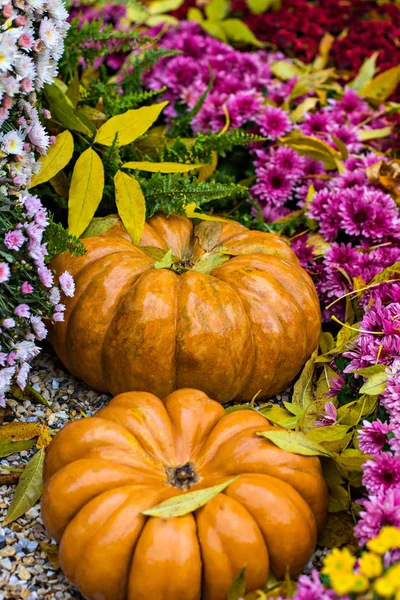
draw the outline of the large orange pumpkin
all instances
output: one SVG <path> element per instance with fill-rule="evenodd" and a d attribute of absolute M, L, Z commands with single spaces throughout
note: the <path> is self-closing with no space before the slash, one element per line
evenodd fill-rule
<path fill-rule="evenodd" d="M 200 600 L 224 600 L 235 576 L 245 565 L 248 592 L 266 585 L 269 570 L 280 580 L 288 570 L 293 577 L 300 572 L 313 552 L 318 528 L 324 520 L 327 504 L 327 494 L 318 458 L 296 455 L 280 449 L 255 433 L 274 428 L 261 414 L 247 409 L 226 414 L 221 405 L 197 390 L 183 389 L 173 393 L 162 401 L 150 393 L 134 392 L 118 395 L 94 417 L 72 422 L 56 435 L 48 449 L 45 461 L 42 518 L 49 533 L 60 545 L 60 564 L 66 575 L 91 600 Z M 146 517 L 141 513 L 169 498 L 229 481 L 234 476 L 239 476 L 226 489 L 194 513 L 168 518 Z"/>
<path fill-rule="evenodd" d="M 91 387 L 114 395 L 127 391 L 147 391 L 162 397 L 176 389 L 189 386 L 202 390 L 218 401 L 249 400 L 258 392 L 260 400 L 287 388 L 316 346 L 320 330 L 320 309 L 314 286 L 288 245 L 279 236 L 250 230 L 235 222 L 202 222 L 196 226 L 186 217 L 157 215 L 146 224 L 140 246 L 162 249 L 161 255 L 170 249 L 179 260 L 172 268 L 155 268 L 155 258 L 133 244 L 120 222 L 103 235 L 84 239 L 88 251 L 83 257 L 72 257 L 67 253 L 57 258 L 52 265 L 60 273 L 67 270 L 76 278 L 76 296 L 66 299 L 67 309 L 64 323 L 57 323 L 51 333 L 51 341 L 59 357 L 72 374 L 86 381 Z M 222 246 L 227 254 L 218 253 Z"/>

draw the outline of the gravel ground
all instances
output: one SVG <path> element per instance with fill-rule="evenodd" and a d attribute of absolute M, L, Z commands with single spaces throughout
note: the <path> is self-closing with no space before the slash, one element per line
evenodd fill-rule
<path fill-rule="evenodd" d="M 4 528 L 0 528 L 0 600 L 16 599 L 21 600 L 32 600 L 37 599 L 54 600 L 84 599 L 77 590 L 69 584 L 57 567 L 53 558 L 51 565 L 51 550 L 48 557 L 46 552 L 51 541 L 46 535 L 40 516 L 39 502 L 22 517 Z M 53 430 L 61 429 L 68 421 L 79 418 L 84 414 L 90 416 L 107 403 L 109 395 L 99 394 L 71 376 L 65 373 L 57 359 L 52 354 L 42 353 L 35 361 L 30 384 L 46 398 L 51 405 L 51 409 L 37 403 L 9 400 L 8 402 L 15 414 L 15 420 L 24 421 L 39 421 L 46 424 Z M 1 466 L 23 467 L 25 462 L 31 457 L 33 451 L 28 450 L 0 459 L 0 474 L 10 473 Z M 0 490 L 0 523 L 3 521 L 15 489 L 15 485 L 1 485 Z M 318 548 L 304 572 L 319 567 L 322 555 L 326 553 L 325 549 Z M 290 398 L 290 394 L 287 392 L 275 398 L 279 403 Z"/>

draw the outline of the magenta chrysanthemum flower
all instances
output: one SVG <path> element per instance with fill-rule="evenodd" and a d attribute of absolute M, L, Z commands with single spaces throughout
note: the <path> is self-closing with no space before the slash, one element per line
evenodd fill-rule
<path fill-rule="evenodd" d="M 388 423 L 383 423 L 378 419 L 375 421 L 371 422 L 364 420 L 362 429 L 358 431 L 359 437 L 359 448 L 365 453 L 373 456 L 378 455 L 382 452 L 384 445 L 388 443 L 388 435 L 394 428 Z"/>
<path fill-rule="evenodd" d="M 393 456 L 390 452 L 384 452 L 375 458 L 375 460 L 367 460 L 363 467 L 364 472 L 363 479 L 363 484 L 367 489 L 370 494 L 376 494 L 380 492 L 386 492 L 390 489 L 400 487 L 400 457 Z"/>
<path fill-rule="evenodd" d="M 257 167 L 258 183 L 250 189 L 251 191 L 258 199 L 266 201 L 275 206 L 283 205 L 292 192 L 294 184 L 292 179 L 286 176 L 284 172 L 276 166 L 272 164 L 263 167 Z"/>
<path fill-rule="evenodd" d="M 278 169 L 288 177 L 298 179 L 302 176 L 304 169 L 304 159 L 299 154 L 289 147 L 281 146 L 276 149 L 272 149 L 270 153 L 270 160 Z"/>
<path fill-rule="evenodd" d="M 344 377 L 342 373 L 338 372 L 335 376 L 330 377 L 330 388 L 328 392 L 327 391 L 326 396 L 330 397 L 334 397 L 338 395 L 342 389 L 346 382 Z"/>
<path fill-rule="evenodd" d="M 377 536 L 382 527 L 386 525 L 391 525 L 400 528 L 400 488 L 389 489 L 376 495 L 371 495 L 369 499 L 360 501 L 364 509 L 360 513 L 360 519 L 354 529 L 354 533 L 359 539 L 360 545 L 365 545 L 367 541 Z"/>
<path fill-rule="evenodd" d="M 320 580 L 319 572 L 314 568 L 311 573 L 311 578 L 301 574 L 298 580 L 298 584 L 296 593 L 293 598 L 293 600 L 333 600 L 335 597 L 335 593 L 331 590 L 327 590 Z"/>
<path fill-rule="evenodd" d="M 347 234 L 354 236 L 361 236 L 375 240 L 379 240 L 395 234 L 398 235 L 400 228 L 400 221 L 398 215 L 398 210 L 394 201 L 390 196 L 382 191 L 359 186 L 343 190 L 340 196 L 340 204 L 338 207 L 342 220 L 342 227 Z"/>
<path fill-rule="evenodd" d="M 267 105 L 257 119 L 257 123 L 260 128 L 261 134 L 270 138 L 271 139 L 275 139 L 283 136 L 292 129 L 293 125 L 289 118 L 288 113 L 279 108 Z"/>
<path fill-rule="evenodd" d="M 335 425 L 337 418 L 337 410 L 333 402 L 329 401 L 325 403 L 324 409 L 325 413 L 318 414 L 319 420 L 315 421 L 315 426 L 324 426 Z"/>
<path fill-rule="evenodd" d="M 314 258 L 313 249 L 314 248 L 311 244 L 307 245 L 308 235 L 303 235 L 293 239 L 290 244 L 292 249 L 295 253 L 301 264 L 304 268 L 308 267 L 308 263 Z"/>
<path fill-rule="evenodd" d="M 26 281 L 24 281 L 21 286 L 21 292 L 24 294 L 31 294 L 33 291 L 33 286 Z"/>

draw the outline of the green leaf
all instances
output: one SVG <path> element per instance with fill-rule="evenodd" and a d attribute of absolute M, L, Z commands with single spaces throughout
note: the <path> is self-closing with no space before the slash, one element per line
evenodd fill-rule
<path fill-rule="evenodd" d="M 54 84 L 50 85 L 46 84 L 44 87 L 44 93 L 51 107 L 52 118 L 62 125 L 69 129 L 91 136 L 92 135 L 90 130 L 79 118 L 76 114 L 71 102 L 57 85 Z"/>
<path fill-rule="evenodd" d="M 396 89 L 400 81 L 400 64 L 387 70 L 379 74 L 365 85 L 361 90 L 360 95 L 369 99 L 380 103 L 386 100 Z"/>
<path fill-rule="evenodd" d="M 207 274 L 211 272 L 215 269 L 221 266 L 230 259 L 230 255 L 220 252 L 212 252 L 210 253 L 206 253 L 200 257 L 192 269 L 194 271 L 203 273 Z"/>
<path fill-rule="evenodd" d="M 56 142 L 51 146 L 45 156 L 40 157 L 39 162 L 41 168 L 39 172 L 33 176 L 29 185 L 29 188 L 34 187 L 50 180 L 66 166 L 70 161 L 72 157 L 74 149 L 74 141 L 70 131 L 67 130 L 56 136 Z"/>
<path fill-rule="evenodd" d="M 71 180 L 68 205 L 68 229 L 69 233 L 78 237 L 85 231 L 92 219 L 101 201 L 104 187 L 104 169 L 102 161 L 98 154 L 92 148 L 88 148 L 78 159 L 75 165 Z"/>
<path fill-rule="evenodd" d="M 142 170 L 143 171 L 157 173 L 157 172 L 164 173 L 184 173 L 189 172 L 195 169 L 199 169 L 205 166 L 204 164 L 190 164 L 167 162 L 158 163 L 154 162 L 146 161 L 131 161 L 122 165 L 122 168 Z"/>
<path fill-rule="evenodd" d="M 379 372 L 372 375 L 369 378 L 366 383 L 365 382 L 359 391 L 361 394 L 365 394 L 375 396 L 384 393 L 386 386 L 388 375 L 384 372 Z"/>
<path fill-rule="evenodd" d="M 356 373 L 366 378 L 368 378 L 378 373 L 382 373 L 386 371 L 387 365 L 381 364 L 377 364 L 365 368 L 353 370 L 350 372 L 355 373 Z"/>
<path fill-rule="evenodd" d="M 218 495 L 237 479 L 237 476 L 225 482 L 212 487 L 201 489 L 167 499 L 156 506 L 141 513 L 148 516 L 163 518 L 179 517 L 192 512 L 204 506 L 212 499 Z"/>
<path fill-rule="evenodd" d="M 5 439 L 0 439 L 0 458 L 8 456 L 14 453 L 18 453 L 22 451 L 30 448 L 36 444 L 35 440 L 27 440 L 12 442 Z"/>
<path fill-rule="evenodd" d="M 305 365 L 297 381 L 294 386 L 292 400 L 293 404 L 306 408 L 314 401 L 313 388 L 312 382 L 315 368 L 315 359 L 318 352 L 315 351 Z"/>
<path fill-rule="evenodd" d="M 379 52 L 376 52 L 366 59 L 360 68 L 357 75 L 354 80 L 349 83 L 349 87 L 351 87 L 358 93 L 371 81 L 375 74 L 376 70 L 376 62 Z"/>
<path fill-rule="evenodd" d="M 359 138 L 363 141 L 367 141 L 377 139 L 379 139 L 390 136 L 392 132 L 392 127 L 388 126 L 387 127 L 376 129 L 371 129 L 363 130 L 359 131 Z"/>
<path fill-rule="evenodd" d="M 174 262 L 174 260 L 172 254 L 172 249 L 169 249 L 165 254 L 161 260 L 155 262 L 154 264 L 154 268 L 159 269 L 165 268 L 167 269 L 171 267 Z"/>
<path fill-rule="evenodd" d="M 304 434 L 300 432 L 295 432 L 286 430 L 284 431 L 275 431 L 257 432 L 256 435 L 269 439 L 271 441 L 280 448 L 289 452 L 307 456 L 331 456 L 331 453 L 318 444 L 318 443 L 311 440 Z"/>
<path fill-rule="evenodd" d="M 303 118 L 305 114 L 312 110 L 318 105 L 319 99 L 317 98 L 311 98 L 307 98 L 301 103 L 290 113 L 290 117 L 293 122 L 297 123 Z"/>
<path fill-rule="evenodd" d="M 259 412 L 264 416 L 271 422 L 279 425 L 286 428 L 291 429 L 295 427 L 300 417 L 296 415 L 295 416 L 290 412 L 277 405 L 271 404 L 268 404 L 260 406 Z"/>
<path fill-rule="evenodd" d="M 154 15 L 158 15 L 171 12 L 179 8 L 183 4 L 184 0 L 154 0 L 156 1 L 149 2 L 147 6 L 149 14 Z"/>
<path fill-rule="evenodd" d="M 299 77 L 302 73 L 302 70 L 292 62 L 289 60 L 282 60 L 274 62 L 269 66 L 273 74 L 280 79 L 285 80 L 289 80 L 295 77 Z"/>
<path fill-rule="evenodd" d="M 205 11 L 207 18 L 213 21 L 220 21 L 226 17 L 229 11 L 229 2 L 226 0 L 212 0 L 205 6 Z"/>
<path fill-rule="evenodd" d="M 279 9 L 281 5 L 281 0 L 247 0 L 248 7 L 253 14 L 261 14 L 267 11 L 271 8 L 275 10 Z"/>
<path fill-rule="evenodd" d="M 124 225 L 134 244 L 139 244 L 143 232 L 146 214 L 146 206 L 144 196 L 140 186 L 137 180 L 121 171 L 118 171 L 114 178 L 116 194 L 116 202 L 119 215 Z"/>
<path fill-rule="evenodd" d="M 246 590 L 246 575 L 245 577 L 246 570 L 246 566 L 243 566 L 238 573 L 232 583 L 229 589 L 227 596 L 227 600 L 239 600 L 245 596 Z"/>
<path fill-rule="evenodd" d="M 109 230 L 120 220 L 118 215 L 110 215 L 106 217 L 93 218 L 88 226 L 80 237 L 81 239 L 85 238 L 94 237 L 101 235 Z"/>
<path fill-rule="evenodd" d="M 307 437 L 313 441 L 320 443 L 338 441 L 343 439 L 349 430 L 349 426 L 338 424 L 329 426 L 317 427 L 310 429 L 307 433 Z"/>
<path fill-rule="evenodd" d="M 265 47 L 265 43 L 258 40 L 250 29 L 244 22 L 239 19 L 234 18 L 224 19 L 220 24 L 229 40 L 236 42 L 244 43 L 253 45 L 259 48 Z"/>
<path fill-rule="evenodd" d="M 44 448 L 41 448 L 31 459 L 26 466 L 20 478 L 16 489 L 5 518 L 2 524 L 3 527 L 15 520 L 24 514 L 35 504 L 42 494 L 43 485 L 42 481 L 43 465 L 45 454 Z"/>
<path fill-rule="evenodd" d="M 118 137 L 118 145 L 123 146 L 129 144 L 145 133 L 157 119 L 168 102 L 166 101 L 161 103 L 130 110 L 124 113 L 111 118 L 101 126 L 97 132 L 94 142 L 108 146 L 112 145 L 117 135 Z"/>

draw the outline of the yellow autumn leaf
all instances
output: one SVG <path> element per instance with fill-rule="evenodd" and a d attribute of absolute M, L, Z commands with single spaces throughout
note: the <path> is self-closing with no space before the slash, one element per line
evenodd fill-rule
<path fill-rule="evenodd" d="M 217 221 L 226 222 L 230 223 L 230 220 L 225 218 L 196 212 L 197 205 L 194 203 L 185 206 L 185 213 L 186 217 L 191 218 L 196 218 L 207 221 Z"/>
<path fill-rule="evenodd" d="M 71 160 L 74 149 L 74 144 L 73 137 L 69 130 L 67 130 L 56 136 L 56 141 L 54 145 L 50 146 L 47 155 L 43 156 L 39 159 L 39 163 L 41 166 L 41 171 L 33 176 L 29 186 L 31 188 L 48 181 L 60 172 L 69 162 Z"/>
<path fill-rule="evenodd" d="M 148 161 L 131 161 L 122 165 L 123 168 L 131 169 L 135 169 L 144 171 L 156 173 L 158 172 L 163 173 L 185 173 L 191 171 L 195 169 L 199 169 L 205 166 L 204 164 L 188 164 L 169 162 L 162 162 L 160 163 Z"/>
<path fill-rule="evenodd" d="M 100 144 L 108 146 L 112 145 L 117 134 L 118 136 L 118 145 L 121 146 L 129 144 L 145 133 L 156 120 L 162 111 L 169 102 L 166 101 L 161 103 L 126 111 L 125 113 L 113 117 L 101 126 L 97 133 L 94 141 Z"/>
<path fill-rule="evenodd" d="M 139 244 L 143 232 L 146 212 L 146 208 L 144 196 L 138 181 L 133 177 L 128 175 L 122 171 L 118 171 L 114 178 L 116 197 L 116 202 L 119 215 L 134 244 Z"/>
<path fill-rule="evenodd" d="M 69 195 L 68 212 L 68 229 L 69 233 L 78 237 L 85 231 L 92 219 L 102 198 L 104 186 L 104 169 L 102 161 L 99 156 L 92 148 L 88 148 L 79 158 L 76 162 L 72 176 Z"/>
<path fill-rule="evenodd" d="M 369 99 L 379 102 L 385 101 L 396 89 L 400 81 L 400 64 L 387 70 L 379 74 L 366 84 L 361 90 L 360 95 Z"/>

